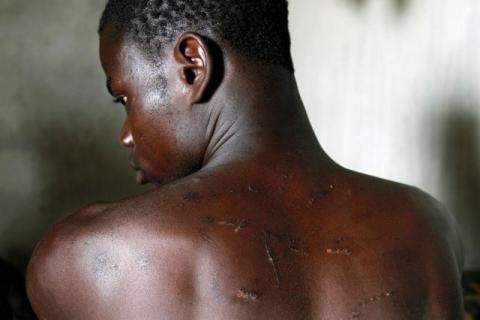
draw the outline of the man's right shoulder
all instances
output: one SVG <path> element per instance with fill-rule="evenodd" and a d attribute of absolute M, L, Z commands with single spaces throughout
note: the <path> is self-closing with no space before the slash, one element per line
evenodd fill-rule
<path fill-rule="evenodd" d="M 171 213 L 169 206 L 162 205 L 161 201 L 154 206 L 146 200 L 132 198 L 116 202 L 108 203 L 92 203 L 76 210 L 51 228 L 37 245 L 32 256 L 29 266 L 29 274 L 38 267 L 46 268 L 52 263 L 56 266 L 72 262 L 64 258 L 69 254 L 79 254 L 93 243 L 97 245 L 113 241 L 128 240 L 135 237 L 145 240 L 150 236 L 158 238 L 162 236 L 162 230 L 167 231 L 167 224 L 171 228 L 174 223 L 172 218 L 177 216 Z"/>
<path fill-rule="evenodd" d="M 107 209 L 107 205 L 97 204 L 92 204 L 77 210 L 63 220 L 52 227 L 44 236 L 37 245 L 30 260 L 27 272 L 27 292 L 32 305 L 36 313 L 45 317 L 48 315 L 55 314 L 61 318 L 62 312 L 56 308 L 56 301 L 68 291 L 70 274 L 69 272 L 77 261 L 78 251 L 74 243 L 80 239 L 88 237 L 88 230 L 96 216 L 100 215 L 103 211 Z"/>
<path fill-rule="evenodd" d="M 62 310 L 62 306 L 72 306 L 72 301 L 77 301 L 81 305 L 88 304 L 89 297 L 80 292 L 90 292 L 92 296 L 99 293 L 92 289 L 101 285 L 110 277 L 122 278 L 132 274 L 132 267 L 142 271 L 146 268 L 167 265 L 158 261 L 165 261 L 165 256 L 172 255 L 172 250 L 178 250 L 180 245 L 182 251 L 187 252 L 194 241 L 172 241 L 172 232 L 177 231 L 175 238 L 181 237 L 182 233 L 168 217 L 168 212 L 164 215 L 162 205 L 157 205 L 154 209 L 143 207 L 143 211 L 134 203 L 142 201 L 121 202 L 106 204 L 91 204 L 78 210 L 53 227 L 38 244 L 29 264 L 27 275 L 27 289 L 29 297 L 36 312 L 45 316 L 52 315 L 54 319 L 63 314 L 68 318 L 71 310 Z M 187 263 L 171 259 L 172 263 Z M 162 221 L 163 216 L 167 217 Z"/>

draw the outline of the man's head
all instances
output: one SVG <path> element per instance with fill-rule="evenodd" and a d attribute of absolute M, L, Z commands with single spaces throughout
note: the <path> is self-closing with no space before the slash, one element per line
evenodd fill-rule
<path fill-rule="evenodd" d="M 115 31 L 129 37 L 135 41 L 149 57 L 156 60 L 158 56 L 184 32 L 195 32 L 228 46 L 239 53 L 261 62 L 279 65 L 293 72 L 293 65 L 290 52 L 290 39 L 288 27 L 288 7 L 287 0 L 109 0 L 101 19 L 99 30 L 100 34 L 107 24 L 111 25 Z"/>
<path fill-rule="evenodd" d="M 226 93 L 219 94 L 223 67 L 229 59 L 247 61 L 249 65 L 263 65 L 267 68 L 277 69 L 282 73 L 293 74 L 293 68 L 290 53 L 290 40 L 288 30 L 287 0 L 109 0 L 102 18 L 100 28 L 100 53 L 102 65 L 108 78 L 108 87 L 111 94 L 126 107 L 127 115 L 121 134 L 122 143 L 133 150 L 131 164 L 138 172 L 138 180 L 163 184 L 194 172 L 203 165 L 214 125 L 214 106 L 224 105 L 235 93 L 224 99 Z M 241 88 L 241 77 L 235 73 L 229 77 L 235 81 L 234 87 Z M 257 73 L 259 69 L 254 67 L 251 73 Z"/>

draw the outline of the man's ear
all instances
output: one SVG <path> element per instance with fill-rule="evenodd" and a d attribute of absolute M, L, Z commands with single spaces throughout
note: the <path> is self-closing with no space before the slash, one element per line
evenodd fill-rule
<path fill-rule="evenodd" d="M 204 101 L 206 97 L 208 88 L 212 80 L 213 69 L 213 58 L 211 54 L 206 40 L 199 35 L 189 32 L 183 34 L 179 37 L 175 46 L 175 60 L 181 65 L 180 74 L 181 79 L 185 85 L 191 89 L 191 101 L 192 105 Z"/>

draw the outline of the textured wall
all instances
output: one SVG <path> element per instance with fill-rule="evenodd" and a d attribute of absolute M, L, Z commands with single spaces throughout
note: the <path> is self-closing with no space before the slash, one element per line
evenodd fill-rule
<path fill-rule="evenodd" d="M 294 56 L 301 92 L 315 128 L 325 149 L 341 164 L 357 170 L 421 187 L 443 201 L 457 217 L 461 225 L 467 249 L 468 267 L 480 267 L 480 255 L 475 244 L 480 242 L 480 114 L 478 90 L 480 83 L 480 7 L 477 0 L 291 0 L 291 18 Z M 117 143 L 123 111 L 112 104 L 104 88 L 104 77 L 97 58 L 97 20 L 104 4 L 104 0 L 0 0 L 0 255 L 22 267 L 34 244 L 47 227 L 73 209 L 89 201 L 114 199 L 144 190 L 135 186 L 127 166 L 127 155 Z"/>

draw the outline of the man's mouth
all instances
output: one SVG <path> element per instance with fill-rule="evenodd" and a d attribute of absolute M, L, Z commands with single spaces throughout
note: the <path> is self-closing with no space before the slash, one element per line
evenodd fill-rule
<path fill-rule="evenodd" d="M 136 179 L 137 183 L 141 184 L 145 184 L 149 182 L 148 181 L 145 176 L 143 172 L 144 171 L 138 170 L 137 169 L 136 175 Z"/>
<path fill-rule="evenodd" d="M 137 165 L 135 161 L 133 159 L 133 157 L 132 157 L 129 162 L 130 167 L 135 171 L 136 171 L 136 179 L 137 183 L 141 184 L 145 184 L 149 182 L 148 181 L 144 173 L 141 169 L 139 165 Z"/>

